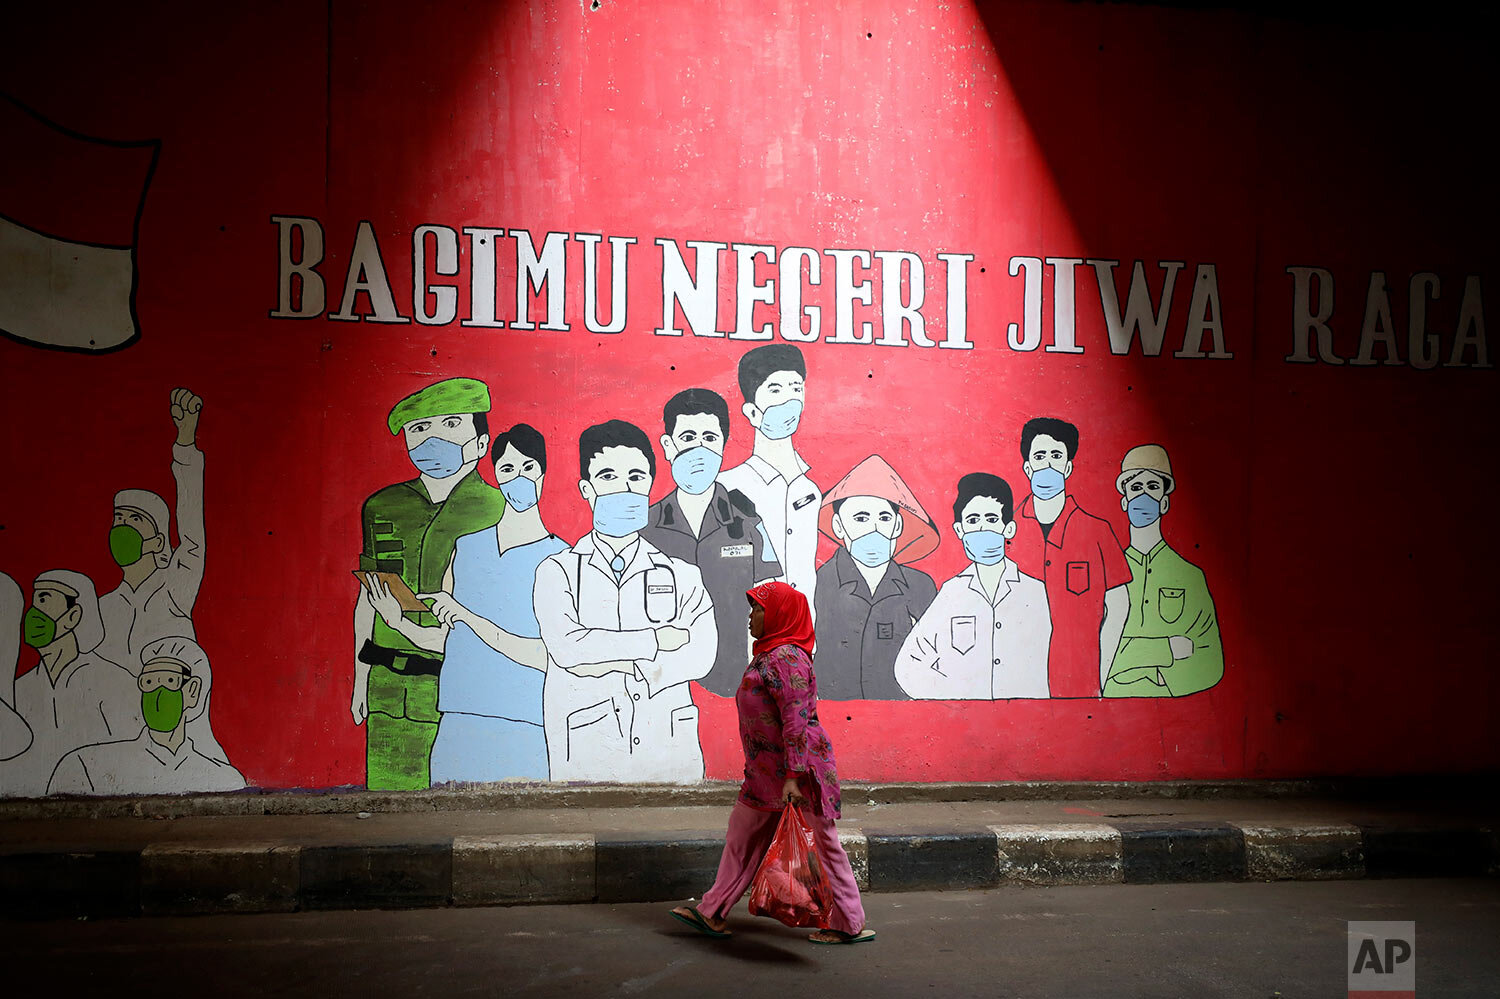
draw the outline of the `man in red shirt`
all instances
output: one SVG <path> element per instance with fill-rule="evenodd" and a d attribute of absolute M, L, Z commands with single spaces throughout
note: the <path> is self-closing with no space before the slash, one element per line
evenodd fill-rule
<path fill-rule="evenodd" d="M 1066 480 L 1072 473 L 1079 442 L 1079 429 L 1063 420 L 1045 417 L 1027 421 L 1021 435 L 1022 467 L 1031 484 L 1031 492 L 1018 507 L 1017 532 L 1008 553 L 1022 572 L 1044 581 L 1053 629 L 1048 659 L 1049 689 L 1052 697 L 1100 697 L 1104 677 L 1118 647 L 1128 613 L 1127 584 L 1133 574 L 1109 523 L 1082 510 L 1066 491 Z"/>

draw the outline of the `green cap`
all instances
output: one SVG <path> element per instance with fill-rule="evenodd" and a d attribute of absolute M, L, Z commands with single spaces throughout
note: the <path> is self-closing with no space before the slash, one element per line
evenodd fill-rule
<path fill-rule="evenodd" d="M 465 414 L 488 413 L 491 407 L 489 392 L 484 382 L 471 378 L 457 377 L 435 383 L 403 399 L 394 406 L 388 417 L 388 426 L 392 435 L 398 434 L 406 423 L 421 419 L 450 414 Z"/>

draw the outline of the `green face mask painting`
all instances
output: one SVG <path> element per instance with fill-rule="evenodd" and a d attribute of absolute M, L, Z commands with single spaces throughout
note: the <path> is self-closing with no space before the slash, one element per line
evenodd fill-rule
<path fill-rule="evenodd" d="M 26 612 L 23 619 L 23 638 L 27 645 L 39 649 L 51 644 L 56 638 L 56 621 L 35 607 L 31 607 Z"/>
<path fill-rule="evenodd" d="M 162 687 L 142 693 L 142 713 L 146 726 L 153 731 L 165 733 L 175 730 L 183 715 L 183 690 L 172 690 Z"/>
<path fill-rule="evenodd" d="M 143 554 L 144 539 L 138 530 L 127 525 L 120 524 L 112 527 L 109 533 L 109 545 L 111 554 L 116 563 L 122 567 L 131 565 L 139 561 Z"/>

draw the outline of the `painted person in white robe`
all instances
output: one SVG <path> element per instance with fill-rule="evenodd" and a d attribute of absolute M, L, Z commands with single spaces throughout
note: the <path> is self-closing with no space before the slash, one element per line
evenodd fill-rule
<path fill-rule="evenodd" d="M 142 670 L 136 681 L 140 694 L 144 727 L 134 739 L 98 744 L 73 751 L 60 761 L 49 783 L 48 794 L 174 794 L 242 790 L 247 783 L 233 766 L 202 754 L 189 734 L 193 719 L 200 716 L 213 682 L 208 657 L 194 640 L 174 636 L 150 644 L 142 651 Z"/>
<path fill-rule="evenodd" d="M 18 584 L 8 575 L 0 572 L 0 762 L 21 755 L 31 745 L 33 737 L 29 726 L 15 709 L 15 674 L 19 659 L 22 620 L 25 608 L 24 596 Z"/>
<path fill-rule="evenodd" d="M 66 570 L 51 570 L 36 577 L 31 604 L 22 621 L 22 638 L 40 653 L 40 663 L 15 681 L 15 708 L 30 728 L 34 739 L 29 748 L 14 758 L 0 763 L 0 796 L 42 796 L 60 758 L 83 746 L 130 737 L 141 730 L 142 722 L 139 692 L 131 672 L 98 654 L 103 632 L 94 585 L 86 575 Z"/>
<path fill-rule="evenodd" d="M 172 451 L 171 471 L 176 485 L 176 513 L 177 547 L 171 545 L 172 513 L 162 496 L 145 489 L 124 489 L 115 494 L 113 520 L 109 535 L 110 553 L 123 572 L 121 585 L 100 597 L 100 611 L 106 631 L 100 654 L 135 673 L 139 670 L 141 653 L 146 645 L 169 636 L 196 637 L 192 615 L 204 575 L 206 548 L 204 506 L 204 456 L 195 441 L 203 400 L 188 389 L 178 388 L 171 392 L 170 414 L 177 431 Z M 206 702 L 190 733 L 200 752 L 222 762 L 228 759 L 211 732 L 209 706 Z"/>

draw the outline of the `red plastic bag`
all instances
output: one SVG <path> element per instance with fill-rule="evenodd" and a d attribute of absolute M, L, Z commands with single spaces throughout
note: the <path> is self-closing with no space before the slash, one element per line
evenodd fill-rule
<path fill-rule="evenodd" d="M 833 896 L 813 833 L 797 806 L 788 806 L 783 811 L 771 844 L 752 881 L 748 906 L 750 914 L 773 917 L 790 927 L 826 927 L 833 908 Z"/>

